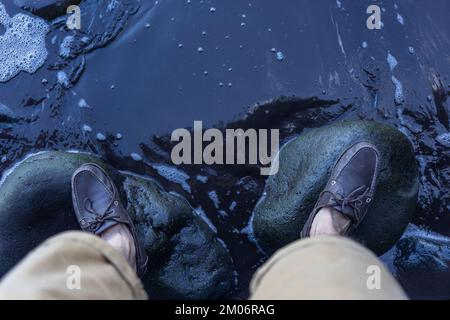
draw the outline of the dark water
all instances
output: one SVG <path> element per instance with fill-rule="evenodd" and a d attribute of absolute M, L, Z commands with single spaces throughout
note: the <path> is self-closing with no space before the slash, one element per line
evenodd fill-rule
<path fill-rule="evenodd" d="M 46 40 L 49 55 L 43 67 L 31 75 L 23 72 L 8 82 L 0 84 L 0 102 L 15 112 L 13 117 L 1 117 L 0 144 L 3 170 L 29 152 L 53 149 L 61 150 L 74 149 L 96 153 L 117 167 L 154 177 L 167 188 L 185 196 L 194 207 L 204 211 L 217 228 L 219 236 L 229 248 L 239 274 L 239 285 L 233 297 L 246 297 L 249 278 L 264 257 L 248 239 L 246 229 L 251 212 L 262 191 L 264 181 L 257 168 L 244 166 L 224 167 L 185 166 L 174 169 L 170 161 L 170 134 L 175 128 L 192 127 L 194 120 L 202 120 L 205 127 L 280 128 L 283 141 L 308 129 L 343 119 L 369 119 L 393 125 L 402 131 L 413 143 L 420 167 L 421 188 L 415 223 L 445 236 L 450 236 L 450 135 L 449 131 L 450 57 L 450 3 L 445 0 L 423 1 L 290 0 L 226 1 L 174 0 L 146 1 L 142 0 L 102 1 L 86 0 L 81 3 L 82 31 L 70 31 L 65 28 L 65 18 L 54 20 Z M 382 30 L 369 30 L 366 26 L 366 7 L 377 3 L 382 9 Z M 425 297 L 426 283 L 419 282 L 409 294 L 414 297 Z M 1 0 L 10 15 L 20 12 L 10 1 Z M 132 161 L 130 153 L 137 153 L 144 157 L 144 162 Z M 106 136 L 106 141 L 96 141 L 98 131 Z M 83 131 L 86 124 L 93 132 Z"/>

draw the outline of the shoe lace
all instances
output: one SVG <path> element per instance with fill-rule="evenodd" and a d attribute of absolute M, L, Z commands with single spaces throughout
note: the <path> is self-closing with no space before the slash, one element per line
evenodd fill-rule
<path fill-rule="evenodd" d="M 341 207 L 341 213 L 345 213 L 344 209 L 346 206 L 350 207 L 359 215 L 361 211 L 361 207 L 363 203 L 363 199 L 366 197 L 369 192 L 370 188 L 364 186 L 360 186 L 354 190 L 346 196 L 344 196 L 341 194 L 326 190 L 322 193 L 327 193 L 331 194 L 333 200 L 337 205 Z M 354 221 L 356 217 L 350 216 L 348 217 Z"/>
<path fill-rule="evenodd" d="M 114 200 L 113 200 L 109 203 L 105 212 L 101 213 L 95 210 L 93 206 L 92 200 L 88 198 L 85 198 L 83 204 L 85 210 L 93 215 L 95 218 L 89 222 L 87 227 L 89 231 L 95 233 L 107 218 L 114 214 L 115 211 L 112 207 Z"/>

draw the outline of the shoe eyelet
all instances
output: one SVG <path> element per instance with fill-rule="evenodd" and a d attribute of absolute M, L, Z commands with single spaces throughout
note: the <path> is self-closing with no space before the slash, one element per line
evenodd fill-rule
<path fill-rule="evenodd" d="M 332 180 L 331 183 L 332 186 L 336 184 L 336 181 L 334 180 Z"/>
<path fill-rule="evenodd" d="M 366 201 L 366 203 L 370 203 L 371 202 L 371 198 L 367 198 Z"/>
<path fill-rule="evenodd" d="M 115 207 L 116 206 L 120 205 L 119 204 L 119 203 L 116 199 L 114 202 Z"/>

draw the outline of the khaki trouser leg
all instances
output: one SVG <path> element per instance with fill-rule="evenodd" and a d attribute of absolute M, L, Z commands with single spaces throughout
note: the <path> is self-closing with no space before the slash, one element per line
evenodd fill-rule
<path fill-rule="evenodd" d="M 83 232 L 67 232 L 51 238 L 32 251 L 0 281 L 0 299 L 146 299 L 147 296 L 139 279 L 132 268 L 121 254 L 99 237 Z M 80 281 L 76 280 L 79 274 Z"/>
<path fill-rule="evenodd" d="M 251 284 L 251 299 L 345 299 L 408 299 L 400 286 L 376 256 L 368 250 L 352 240 L 341 237 L 319 237 L 297 241 L 278 251 L 256 272 Z M 376 275 L 379 275 L 381 289 L 377 289 Z"/>

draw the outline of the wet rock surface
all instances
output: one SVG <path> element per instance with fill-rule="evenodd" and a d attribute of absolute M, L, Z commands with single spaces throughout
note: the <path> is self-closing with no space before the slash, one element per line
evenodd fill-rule
<path fill-rule="evenodd" d="M 375 145 L 380 153 L 380 160 L 378 182 L 374 198 L 365 218 L 352 237 L 378 254 L 382 254 L 392 247 L 401 236 L 407 225 L 414 217 L 419 186 L 418 169 L 411 144 L 405 136 L 393 127 L 366 121 L 345 121 L 312 130 L 287 143 L 279 152 L 280 166 L 278 174 L 268 178 L 262 198 L 255 207 L 252 219 L 253 228 L 256 239 L 265 252 L 269 254 L 297 239 L 301 230 L 313 208 L 331 173 L 332 168 L 339 155 L 348 147 L 359 141 L 367 141 Z"/>
<path fill-rule="evenodd" d="M 394 247 L 381 258 L 383 260 L 408 294 L 411 299 L 448 299 L 450 284 L 450 238 L 431 231 L 429 229 L 410 224 L 402 237 Z"/>
<path fill-rule="evenodd" d="M 108 170 L 117 184 L 129 211 L 137 227 L 144 239 L 145 247 L 149 257 L 149 269 L 144 279 L 144 285 L 153 299 L 175 298 L 186 299 L 219 298 L 229 295 L 235 284 L 235 275 L 232 261 L 226 248 L 206 222 L 193 210 L 185 199 L 179 196 L 165 192 L 156 182 L 125 173 L 121 174 L 106 165 L 95 156 L 86 154 L 61 152 L 45 152 L 28 157 L 10 170 L 0 186 L 0 254 L 3 258 L 0 264 L 0 275 L 3 275 L 27 253 L 47 238 L 62 231 L 79 229 L 72 207 L 71 192 L 71 176 L 75 169 L 85 162 L 95 162 Z"/>
<path fill-rule="evenodd" d="M 224 245 L 218 241 L 214 232 L 208 225 L 194 210 L 185 199 L 180 196 L 165 192 L 156 182 L 129 175 L 125 175 L 123 186 L 128 199 L 128 205 L 127 209 L 133 217 L 138 229 L 144 237 L 144 242 L 149 259 L 149 268 L 144 283 L 151 297 L 171 299 L 185 299 L 218 298 L 223 297 L 230 293 L 234 285 L 234 273 L 233 264 Z"/>

